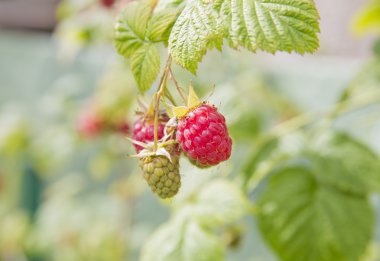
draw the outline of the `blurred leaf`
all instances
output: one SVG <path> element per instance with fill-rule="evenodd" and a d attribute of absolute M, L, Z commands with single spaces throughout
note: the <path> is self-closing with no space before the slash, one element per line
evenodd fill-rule
<path fill-rule="evenodd" d="M 318 178 L 348 192 L 352 192 L 364 195 L 374 191 L 380 191 L 380 159 L 376 153 L 371 148 L 355 139 L 349 135 L 344 133 L 335 133 L 324 142 L 317 149 L 321 155 L 313 154 L 311 159 L 318 174 Z"/>
<path fill-rule="evenodd" d="M 0 208 L 0 258 L 15 255 L 23 251 L 23 245 L 28 235 L 28 233 L 31 227 L 30 220 L 27 214 L 19 209 L 20 210 L 15 210 L 6 208 L 2 205 Z"/>
<path fill-rule="evenodd" d="M 263 236 L 280 257 L 285 261 L 345 261 L 349 260 L 356 261 L 364 252 L 372 235 L 374 220 L 374 214 L 367 197 L 346 193 L 333 187 L 320 183 L 311 170 L 301 167 L 294 167 L 281 169 L 272 177 L 260 200 L 259 226 Z"/>
<path fill-rule="evenodd" d="M 261 127 L 261 120 L 260 115 L 257 114 L 259 113 L 252 113 L 252 110 L 250 113 L 246 113 L 240 117 L 239 118 L 238 120 L 229 125 L 229 133 L 236 139 L 248 140 L 252 140 L 260 131 Z"/>
<path fill-rule="evenodd" d="M 100 181 L 102 180 L 104 181 L 111 173 L 112 167 L 114 167 L 112 158 L 106 153 L 99 153 L 89 160 L 89 165 L 88 167 L 92 177 L 96 180 Z"/>
<path fill-rule="evenodd" d="M 194 200 L 190 202 L 190 214 L 201 223 L 209 227 L 216 227 L 234 222 L 243 216 L 247 210 L 247 204 L 246 199 L 239 188 L 234 183 L 221 179 L 217 179 L 206 184 L 197 194 Z"/>
<path fill-rule="evenodd" d="M 115 27 L 115 47 L 118 52 L 126 58 L 129 58 L 138 50 L 144 45 L 145 35 L 146 28 L 152 11 L 151 6 L 145 1 L 135 1 L 128 4 L 124 11 L 121 13 L 117 19 Z"/>
<path fill-rule="evenodd" d="M 192 73 L 196 75 L 198 64 L 206 53 L 208 49 L 215 47 L 221 48 L 223 35 L 223 31 L 220 20 L 217 14 L 210 4 L 205 3 L 200 0 L 195 0 L 188 3 L 178 18 L 173 27 L 169 39 L 169 51 L 172 56 L 174 61 Z"/>
<path fill-rule="evenodd" d="M 380 34 L 380 1 L 378 0 L 373 0 L 365 6 L 358 14 L 354 22 L 353 29 L 358 33 L 366 33 L 373 32 L 379 34 Z"/>
<path fill-rule="evenodd" d="M 147 26 L 147 38 L 151 41 L 155 42 L 166 41 L 168 40 L 171 29 L 175 22 L 179 14 L 179 9 L 170 8 L 161 11 L 154 14 L 150 20 Z"/>
<path fill-rule="evenodd" d="M 195 260 L 200 261 L 223 260 L 224 252 L 224 248 L 220 240 L 211 233 L 194 222 L 190 222 L 183 224 L 180 222 L 168 223 L 157 230 L 148 240 L 144 245 L 142 252 L 142 261 L 193 261 Z"/>
<path fill-rule="evenodd" d="M 298 1 L 288 0 L 239 0 L 235 1 L 227 0 L 218 0 L 217 5 L 219 9 L 227 31 L 227 37 L 231 47 L 237 49 L 241 46 L 251 51 L 255 51 L 259 49 L 272 53 L 280 51 L 304 53 L 316 51 L 319 46 L 319 41 L 317 35 L 319 31 L 319 26 L 318 21 L 319 17 L 318 12 L 313 1 L 305 0 Z"/>
<path fill-rule="evenodd" d="M 6 155 L 13 156 L 18 153 L 22 154 L 27 150 L 29 143 L 29 131 L 26 120 L 22 116 L 17 114 L 10 111 L 4 111 L 0 116 L 0 126 L 2 126 L 0 129 L 0 154 L 2 157 Z"/>
<path fill-rule="evenodd" d="M 377 92 L 380 84 L 380 58 L 374 59 L 364 65 L 352 81 L 348 86 L 343 92 L 340 97 L 340 101 L 344 101 L 359 95 L 363 95 L 367 92 L 372 91 Z"/>
<path fill-rule="evenodd" d="M 138 85 L 140 91 L 143 93 L 149 89 L 157 77 L 160 70 L 160 57 L 157 48 L 152 44 L 145 44 L 144 46 L 135 52 L 131 58 L 131 68 L 135 79 Z"/>

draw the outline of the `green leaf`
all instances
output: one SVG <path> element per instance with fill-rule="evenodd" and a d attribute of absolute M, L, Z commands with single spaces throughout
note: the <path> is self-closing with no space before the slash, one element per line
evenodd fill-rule
<path fill-rule="evenodd" d="M 131 69 L 140 91 L 143 93 L 149 89 L 157 77 L 160 70 L 160 57 L 157 49 L 154 44 L 145 44 L 139 49 L 135 52 L 131 58 Z"/>
<path fill-rule="evenodd" d="M 144 45 L 145 37 L 145 33 L 148 21 L 150 17 L 152 10 L 151 6 L 147 2 L 143 1 L 132 2 L 126 6 L 126 8 L 118 17 L 115 25 L 115 29 L 114 44 L 117 51 L 126 58 L 130 58 L 136 51 Z"/>
<path fill-rule="evenodd" d="M 240 111 L 240 115 L 237 117 L 235 121 L 229 124 L 229 132 L 234 139 L 237 139 L 245 141 L 250 141 L 260 133 L 261 129 L 262 122 L 261 115 L 258 114 L 260 113 L 249 111 L 251 112 L 241 112 L 241 109 Z"/>
<path fill-rule="evenodd" d="M 223 34 L 223 29 L 218 15 L 213 8 L 212 3 L 205 3 L 200 0 L 195 0 L 189 2 L 178 18 L 173 27 L 169 39 L 169 51 L 172 56 L 174 61 L 194 74 L 196 74 L 198 64 L 206 53 L 208 49 L 215 47 L 221 49 Z"/>
<path fill-rule="evenodd" d="M 194 222 L 184 223 L 172 221 L 161 227 L 150 237 L 144 245 L 142 251 L 142 261 L 193 261 L 195 260 L 200 261 L 223 260 L 224 254 L 224 248 L 220 240 L 211 233 Z"/>
<path fill-rule="evenodd" d="M 317 35 L 319 31 L 319 26 L 318 22 L 319 16 L 313 1 L 309 0 L 223 0 L 219 8 L 224 22 L 225 20 L 226 33 L 230 46 L 236 49 L 240 46 L 244 47 L 251 51 L 255 51 L 259 49 L 273 53 L 277 51 L 283 51 L 290 52 L 294 51 L 302 54 L 306 52 L 314 52 L 319 46 L 319 41 Z"/>
<path fill-rule="evenodd" d="M 246 199 L 239 188 L 234 184 L 222 179 L 216 179 L 209 183 L 199 191 L 197 195 L 190 204 L 190 210 L 191 216 L 200 222 L 200 223 L 209 227 L 216 227 L 235 222 L 245 214 L 247 210 L 247 204 Z"/>
<path fill-rule="evenodd" d="M 171 29 L 175 22 L 179 14 L 179 9 L 169 8 L 156 13 L 152 16 L 148 23 L 147 30 L 147 37 L 150 41 L 155 42 L 166 41 L 168 40 Z"/>
<path fill-rule="evenodd" d="M 185 5 L 185 1 L 183 0 L 159 0 L 156 6 L 155 11 L 159 11 L 157 12 L 164 10 L 164 9 L 175 8 L 183 9 L 184 5 Z"/>
<path fill-rule="evenodd" d="M 266 240 L 283 261 L 357 261 L 365 250 L 370 240 L 374 223 L 374 213 L 366 197 L 347 193 L 319 182 L 308 168 L 293 168 L 281 169 L 272 177 L 259 202 L 260 210 L 258 218 L 260 230 Z"/>
<path fill-rule="evenodd" d="M 323 155 L 313 154 L 310 159 L 316 170 L 319 173 L 318 178 L 322 179 L 330 184 L 350 192 L 362 194 L 367 194 L 374 191 L 380 191 L 380 159 L 377 154 L 366 145 L 356 140 L 347 134 L 341 133 L 336 133 L 323 142 L 317 149 L 322 152 Z"/>

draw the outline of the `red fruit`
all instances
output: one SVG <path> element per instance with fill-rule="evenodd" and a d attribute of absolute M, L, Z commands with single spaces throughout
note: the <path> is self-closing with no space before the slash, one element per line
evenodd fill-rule
<path fill-rule="evenodd" d="M 132 139 L 141 142 L 145 143 L 152 142 L 154 139 L 154 123 L 153 119 L 149 118 L 146 118 L 142 117 L 135 122 L 133 128 Z M 158 133 L 158 139 L 160 139 L 164 137 L 164 131 L 166 122 L 170 119 L 168 117 L 166 114 L 162 114 L 159 119 L 158 130 L 157 135 Z M 137 153 L 139 153 L 143 148 L 141 146 L 134 144 Z"/>
<path fill-rule="evenodd" d="M 218 112 L 215 107 L 207 104 L 202 104 L 191 111 L 185 116 L 179 120 L 178 127 L 176 135 L 177 139 L 183 150 L 192 161 L 197 165 L 203 167 L 207 167 L 216 165 L 223 161 L 228 160 L 231 154 L 232 141 L 229 135 L 224 116 Z"/>
<path fill-rule="evenodd" d="M 83 136 L 88 137 L 92 137 L 97 135 L 100 134 L 103 128 L 103 123 L 96 111 L 92 110 L 92 109 L 91 105 L 90 107 L 85 109 L 80 115 L 78 121 L 78 130 Z"/>
<path fill-rule="evenodd" d="M 101 0 L 101 2 L 103 6 L 108 8 L 112 6 L 113 6 L 113 5 L 115 2 L 115 0 Z"/>

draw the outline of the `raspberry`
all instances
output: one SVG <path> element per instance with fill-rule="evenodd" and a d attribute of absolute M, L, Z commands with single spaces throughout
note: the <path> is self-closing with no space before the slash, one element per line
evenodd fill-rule
<path fill-rule="evenodd" d="M 133 128 L 132 139 L 141 142 L 146 143 L 150 142 L 154 140 L 154 124 L 153 119 L 147 118 L 142 117 L 135 122 Z M 169 120 L 168 116 L 164 113 L 163 112 L 160 116 L 159 120 L 158 129 L 157 134 L 158 132 L 158 139 L 160 139 L 165 136 L 164 135 L 164 131 L 166 122 Z M 138 154 L 143 148 L 137 144 L 133 144 Z"/>
<path fill-rule="evenodd" d="M 140 166 L 143 171 L 144 178 L 147 182 L 153 192 L 157 194 L 161 198 L 171 198 L 177 194 L 181 185 L 179 170 L 179 157 L 175 155 L 171 155 L 172 162 L 167 157 L 163 156 L 156 156 L 148 156 L 140 158 L 139 162 Z"/>
<path fill-rule="evenodd" d="M 218 112 L 215 107 L 207 104 L 202 104 L 191 111 L 183 117 L 179 119 L 176 137 L 182 149 L 193 163 L 198 166 L 203 168 L 216 165 L 229 158 L 231 153 L 232 141 L 229 135 L 224 116 Z"/>

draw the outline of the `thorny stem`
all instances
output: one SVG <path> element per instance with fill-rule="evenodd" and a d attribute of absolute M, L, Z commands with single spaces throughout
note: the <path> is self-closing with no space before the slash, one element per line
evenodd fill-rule
<path fill-rule="evenodd" d="M 169 74 L 172 59 L 170 55 L 169 56 L 166 63 L 162 77 L 161 77 L 157 92 L 156 93 L 155 113 L 154 118 L 154 151 L 158 150 L 157 149 L 158 143 L 158 131 L 159 111 L 159 105 L 161 97 L 164 93 L 165 91 L 167 78 Z"/>
<path fill-rule="evenodd" d="M 187 103 L 187 100 L 184 94 L 182 89 L 179 85 L 175 78 L 171 69 L 170 67 L 169 69 L 169 73 L 170 77 L 174 84 L 178 92 L 182 99 L 185 104 Z"/>

